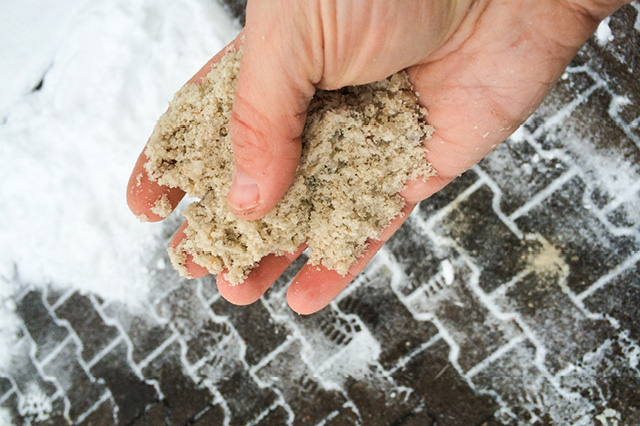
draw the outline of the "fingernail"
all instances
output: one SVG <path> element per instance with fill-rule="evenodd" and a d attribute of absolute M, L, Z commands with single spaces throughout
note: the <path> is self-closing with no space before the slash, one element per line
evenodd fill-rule
<path fill-rule="evenodd" d="M 241 211 L 250 209 L 258 205 L 259 197 L 259 189 L 257 183 L 245 173 L 240 170 L 235 170 L 232 184 L 228 199 L 229 204 L 235 209 Z"/>

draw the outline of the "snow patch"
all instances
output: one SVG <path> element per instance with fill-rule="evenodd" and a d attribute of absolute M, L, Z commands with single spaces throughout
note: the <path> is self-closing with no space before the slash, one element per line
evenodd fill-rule
<path fill-rule="evenodd" d="M 370 372 L 371 366 L 375 365 L 381 352 L 380 343 L 367 331 L 363 331 L 355 334 L 350 342 L 335 356 L 330 359 L 330 362 L 321 367 L 318 375 L 326 388 L 330 389 L 335 387 L 331 384 L 327 384 L 327 381 L 331 381 L 338 385 L 337 389 L 343 388 L 348 378 L 353 378 L 359 381 L 365 381 Z"/>
<path fill-rule="evenodd" d="M 594 417 L 595 419 L 600 421 L 603 426 L 617 426 L 620 419 L 620 413 L 613 409 L 607 408 L 600 414 Z"/>
<path fill-rule="evenodd" d="M 51 65 L 56 52 L 66 41 L 68 35 L 81 7 L 86 4 L 88 0 L 59 0 L 52 2 L 45 0 L 24 0 L 17 2 L 6 1 L 0 3 L 0 16 L 2 16 L 2 25 L 0 25 L 0 94 L 0 116 L 4 115 L 10 107 L 37 86 Z"/>
<path fill-rule="evenodd" d="M 0 426 L 13 426 L 13 422 L 12 422 L 10 413 L 8 409 L 2 408 L 0 408 Z"/>
<path fill-rule="evenodd" d="M 20 31 L 14 34 L 4 25 L 0 31 L 1 54 L 26 56 L 18 74 L 15 61 L 0 61 L 11 65 L 11 73 L 0 67 L 0 94 L 15 86 L 21 97 L 10 101 L 11 106 L 0 128 L 0 191 L 4 203 L 0 213 L 0 239 L 8 249 L 0 255 L 0 280 L 40 286 L 52 285 L 61 288 L 69 288 L 134 305 L 146 297 L 158 256 L 165 244 L 161 225 L 142 224 L 127 210 L 125 190 L 131 170 L 158 117 L 166 107 L 173 93 L 214 54 L 225 46 L 240 30 L 220 4 L 207 0 L 113 0 L 102 2 L 74 2 L 67 0 L 52 5 L 42 0 L 27 0 L 30 5 L 2 3 L 0 13 L 10 11 Z M 47 73 L 41 89 L 32 93 L 24 90 L 36 84 L 46 67 Z M 41 58 L 27 64 L 30 54 Z"/>
<path fill-rule="evenodd" d="M 36 384 L 32 383 L 29 386 L 27 393 L 19 398 L 18 411 L 23 418 L 29 418 L 38 422 L 43 422 L 49 420 L 52 410 L 52 403 L 50 398 Z"/>
<path fill-rule="evenodd" d="M 441 263 L 441 272 L 442 278 L 443 278 L 446 285 L 450 285 L 453 284 L 455 276 L 454 270 L 453 266 L 450 261 L 445 259 Z"/>
<path fill-rule="evenodd" d="M 0 372 L 4 366 L 9 364 L 12 354 L 11 349 L 16 339 L 16 333 L 18 332 L 19 320 L 16 314 L 16 305 L 12 297 L 15 291 L 14 287 L 7 281 L 0 277 Z M 0 422 L 0 425 L 4 424 Z"/>
<path fill-rule="evenodd" d="M 597 182 L 598 186 L 614 198 L 619 195 L 627 193 L 629 188 L 634 188 L 640 177 L 640 166 L 627 156 L 622 150 L 602 147 L 598 146 L 598 138 L 594 139 L 583 130 L 570 125 L 561 130 L 562 141 L 565 149 L 571 152 L 578 166 L 586 171 L 591 177 L 590 181 Z"/>
<path fill-rule="evenodd" d="M 521 142 L 526 140 L 526 135 L 524 126 L 521 125 L 509 138 L 510 141 L 514 141 L 512 142 L 515 143 Z"/>
<path fill-rule="evenodd" d="M 606 44 L 611 41 L 615 39 L 609 26 L 610 18 L 611 17 L 607 17 L 600 23 L 595 33 L 598 43 L 602 46 L 606 45 Z"/>
<path fill-rule="evenodd" d="M 628 97 L 619 95 L 613 95 L 608 111 L 609 115 L 613 117 L 617 117 L 620 111 L 621 107 L 631 104 L 632 102 Z"/>
<path fill-rule="evenodd" d="M 621 346 L 623 354 L 625 355 L 629 363 L 629 367 L 633 369 L 637 369 L 639 365 L 640 357 L 640 346 L 632 339 L 631 339 L 629 331 L 625 330 L 619 334 L 619 342 Z"/>

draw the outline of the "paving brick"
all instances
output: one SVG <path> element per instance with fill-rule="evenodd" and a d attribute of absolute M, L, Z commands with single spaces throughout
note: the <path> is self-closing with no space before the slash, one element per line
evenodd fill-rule
<path fill-rule="evenodd" d="M 607 409 L 614 412 L 619 424 L 630 425 L 640 424 L 640 407 L 630 402 L 640 398 L 640 378 L 635 367 L 629 363 L 628 353 L 621 344 L 622 340 L 615 341 L 607 340 L 596 350 L 589 354 L 569 372 L 560 378 L 560 382 L 564 390 L 572 392 L 588 399 L 590 403 L 582 406 L 588 408 L 584 417 L 588 418 L 593 424 L 605 424 L 609 422 L 602 422 L 602 413 Z"/>
<path fill-rule="evenodd" d="M 74 342 L 70 341 L 58 352 L 56 356 L 47 363 L 43 368 L 44 373 L 48 376 L 57 378 L 57 381 L 70 403 L 69 416 L 73 421 L 88 410 L 99 400 L 106 390 L 105 386 L 100 384 L 93 378 L 88 375 L 86 371 L 79 362 L 79 352 L 78 348 Z"/>
<path fill-rule="evenodd" d="M 640 160 L 640 149 L 637 138 L 634 142 L 609 114 L 613 98 L 608 88 L 603 87 L 596 90 L 573 110 L 571 114 L 562 121 L 561 125 L 555 125 L 538 134 L 535 141 L 544 149 L 558 149 L 563 151 L 574 160 L 575 164 L 586 173 L 589 179 L 594 185 L 594 195 L 604 200 L 595 199 L 591 200 L 599 207 L 611 200 L 612 196 L 616 195 L 619 184 L 616 168 L 624 166 L 625 170 L 624 177 L 634 173 L 640 176 L 640 172 L 637 165 Z"/>
<path fill-rule="evenodd" d="M 632 339 L 640 341 L 640 309 L 640 276 L 638 272 L 640 269 L 640 261 L 636 263 L 609 282 L 584 300 L 585 306 L 592 311 L 598 313 L 602 313 L 616 319 L 619 323 L 622 329 L 628 330 Z"/>
<path fill-rule="evenodd" d="M 400 389 L 394 384 L 387 381 L 381 378 L 377 380 L 365 381 L 348 378 L 344 386 L 350 400 L 354 403 L 359 413 L 363 425 L 382 426 L 397 424 L 403 424 L 413 412 L 421 402 L 417 397 L 406 389 Z M 426 426 L 433 424 L 432 418 L 421 416 L 427 422 L 422 424 Z"/>
<path fill-rule="evenodd" d="M 518 423 L 514 422 L 501 421 L 492 416 L 492 417 L 486 420 L 482 421 L 478 426 L 499 426 L 497 425 L 504 426 L 506 425 L 510 426 L 514 426 Z"/>
<path fill-rule="evenodd" d="M 308 259 L 308 255 L 304 253 L 299 256 L 269 288 L 262 297 L 263 302 L 266 302 L 274 314 L 287 318 L 291 317 L 291 311 L 287 304 L 286 297 L 286 292 L 290 283 L 300 269 L 306 262 Z"/>
<path fill-rule="evenodd" d="M 578 147 L 570 152 L 582 163 L 588 164 L 594 155 L 601 154 L 597 157 L 606 158 L 615 153 L 617 158 L 627 159 L 632 164 L 637 164 L 640 160 L 640 148 L 632 142 L 620 127 L 608 113 L 611 106 L 612 96 L 606 88 L 599 88 L 588 99 L 574 110 L 569 118 L 569 123 L 565 123 L 559 134 L 564 135 L 571 131 L 585 141 L 583 147 Z M 594 184 L 603 183 L 594 178 Z M 610 178 L 615 181 L 615 177 Z"/>
<path fill-rule="evenodd" d="M 590 203 L 600 209 L 628 187 L 630 183 L 619 178 L 624 175 L 627 180 L 635 175 L 640 179 L 640 140 L 633 141 L 608 113 L 612 102 L 612 96 L 607 88 L 600 88 L 579 105 L 563 123 L 540 137 L 539 142 L 546 148 L 557 148 L 566 152 L 583 172 L 585 179 L 591 188 Z M 623 172 L 618 172 L 621 167 Z"/>
<path fill-rule="evenodd" d="M 0 403 L 0 409 L 5 410 L 11 420 L 12 424 L 19 425 L 18 421 L 24 421 L 18 410 L 18 397 L 16 393 L 14 393 L 6 399 L 1 405 Z"/>
<path fill-rule="evenodd" d="M 46 302 L 47 302 L 49 306 L 54 306 L 55 303 L 59 301 L 62 297 L 66 295 L 69 290 L 60 289 L 54 288 L 47 288 L 46 295 Z"/>
<path fill-rule="evenodd" d="M 82 356 L 85 361 L 89 362 L 108 344 L 119 335 L 118 331 L 115 327 L 105 324 L 97 312 L 89 298 L 78 293 L 75 293 L 54 311 L 56 316 L 69 322 L 76 333 L 82 342 Z"/>
<path fill-rule="evenodd" d="M 11 359 L 11 363 L 7 369 L 8 373 L 16 387 L 16 389 L 21 395 L 26 395 L 35 391 L 48 397 L 53 396 L 57 390 L 56 384 L 50 379 L 42 376 L 30 355 L 32 344 L 26 336 L 16 342 L 13 347 L 13 352 L 14 356 Z"/>
<path fill-rule="evenodd" d="M 122 306 L 112 304 L 104 307 L 105 316 L 118 322 L 133 344 L 132 358 L 135 363 L 139 363 L 149 356 L 156 348 L 170 337 L 171 331 L 167 324 L 161 324 L 155 319 L 142 313 L 134 313 L 122 308 Z"/>
<path fill-rule="evenodd" d="M 214 393 L 217 393 L 214 389 L 218 384 L 227 379 L 238 370 L 246 370 L 246 364 L 242 361 L 243 345 L 239 339 L 226 339 L 214 346 L 208 347 L 209 352 L 195 364 L 190 364 L 187 358 L 183 359 L 183 364 L 189 365 L 190 373 L 196 383 L 204 385 Z"/>
<path fill-rule="evenodd" d="M 492 206 L 493 193 L 488 186 L 484 185 L 460 203 L 451 211 L 436 225 L 435 232 L 445 237 L 453 239 L 462 250 L 474 259 L 475 263 L 482 269 L 480 277 L 480 285 L 483 290 L 489 292 L 496 288 L 501 284 L 508 281 L 526 267 L 526 254 L 531 250 L 531 243 L 515 235 L 496 214 Z"/>
<path fill-rule="evenodd" d="M 211 275 L 208 275 L 204 277 L 197 280 L 200 287 L 203 297 L 207 300 L 209 300 L 219 295 L 215 276 Z"/>
<path fill-rule="evenodd" d="M 197 418 L 193 419 L 191 424 L 195 426 L 220 426 L 224 425 L 225 416 L 223 408 L 219 405 L 209 405 L 207 410 L 200 413 Z"/>
<path fill-rule="evenodd" d="M 210 319 L 210 309 L 198 298 L 196 285 L 192 282 L 184 282 L 174 288 L 155 304 L 158 315 L 174 325 L 175 329 L 181 334 L 188 336 L 196 334 L 202 324 Z"/>
<path fill-rule="evenodd" d="M 428 282 L 432 277 L 438 273 L 440 266 L 440 262 L 452 255 L 452 250 L 448 248 L 437 246 L 430 237 L 423 235 L 412 217 L 410 217 L 396 233 L 391 238 L 386 245 L 392 252 L 399 265 L 403 270 L 406 276 L 395 288 L 404 295 L 409 295 L 418 288 Z"/>
<path fill-rule="evenodd" d="M 71 425 L 64 415 L 65 405 L 62 398 L 58 398 L 51 400 L 50 410 L 45 416 L 35 415 L 34 413 L 30 413 L 23 416 L 20 418 L 27 424 L 35 426 L 52 426 Z"/>
<path fill-rule="evenodd" d="M 367 338 L 370 334 L 368 330 L 363 329 L 361 322 L 354 315 L 346 315 L 336 310 L 334 306 L 330 306 L 312 315 L 307 316 L 290 314 L 291 321 L 295 324 L 300 335 L 309 349 L 305 351 L 305 360 L 312 369 L 319 368 L 329 359 L 341 351 L 347 350 L 350 344 L 354 343 L 361 337 Z"/>
<path fill-rule="evenodd" d="M 603 319 L 597 320 L 589 319 L 577 308 L 560 288 L 562 276 L 560 271 L 537 271 L 526 275 L 509 289 L 504 300 L 497 300 L 498 304 L 502 305 L 506 311 L 518 312 L 523 320 L 546 348 L 545 364 L 553 374 L 570 364 L 575 364 L 587 353 L 593 351 L 609 336 L 615 333 L 609 322 Z"/>
<path fill-rule="evenodd" d="M 472 169 L 470 169 L 454 180 L 443 189 L 439 191 L 427 199 L 419 203 L 418 209 L 424 217 L 428 217 L 439 210 L 446 206 L 450 203 L 470 186 L 477 181 L 478 177 L 477 173 Z"/>
<path fill-rule="evenodd" d="M 256 375 L 264 382 L 269 383 L 280 390 L 286 402 L 291 408 L 295 416 L 293 425 L 311 425 L 315 424 L 332 412 L 339 409 L 346 401 L 345 397 L 337 391 L 324 389 L 322 385 L 314 376 L 302 358 L 302 343 L 296 340 L 289 343 L 286 350 L 280 352 L 266 364 L 256 371 Z M 313 405 L 308 403 L 314 401 Z"/>
<path fill-rule="evenodd" d="M 547 120 L 555 115 L 568 104 L 580 97 L 585 91 L 593 86 L 596 82 L 589 74 L 586 70 L 576 70 L 571 72 L 565 72 L 555 85 L 550 93 L 542 104 L 525 124 L 526 129 L 534 132 L 539 130 L 544 125 Z M 574 66 L 579 64 L 571 63 Z"/>
<path fill-rule="evenodd" d="M 359 419 L 358 415 L 352 407 L 348 406 L 343 408 L 337 415 L 326 422 L 326 426 L 349 426 L 362 424 Z"/>
<path fill-rule="evenodd" d="M 167 318 L 176 330 L 186 342 L 187 350 L 186 356 L 189 363 L 193 364 L 207 355 L 209 348 L 218 344 L 233 332 L 231 327 L 225 323 L 223 317 L 215 318 L 211 309 L 197 296 L 197 287 L 191 282 L 187 282 L 175 288 L 165 296 L 163 300 L 157 302 L 157 308 L 161 316 Z"/>
<path fill-rule="evenodd" d="M 238 19 L 241 25 L 244 26 L 245 22 L 245 15 L 247 0 L 226 0 L 224 3 L 228 8 L 231 13 L 231 15 Z"/>
<path fill-rule="evenodd" d="M 567 165 L 555 158 L 545 158 L 537 154 L 530 144 L 523 140 L 521 141 L 509 141 L 499 146 L 494 152 L 479 163 L 479 167 L 490 176 L 501 191 L 500 210 L 508 216 L 518 208 L 525 204 L 535 195 L 541 191 L 569 169 Z"/>
<path fill-rule="evenodd" d="M 602 398 L 599 402 L 596 412 L 602 413 L 607 408 L 615 410 L 619 415 L 619 425 L 635 425 L 640 424 L 640 406 L 633 402 L 640 400 L 640 379 L 637 368 L 632 367 L 627 356 L 617 342 L 605 346 L 605 351 L 600 351 L 600 363 L 594 366 L 583 365 L 594 372 L 593 376 L 594 384 L 590 390 L 594 394 L 593 401 Z M 595 394 L 599 392 L 603 392 L 597 398 Z"/>
<path fill-rule="evenodd" d="M 477 279 L 467 265 L 459 259 L 452 258 L 451 262 L 453 274 L 452 281 L 448 284 L 441 279 L 425 286 L 425 291 L 414 296 L 409 302 L 413 312 L 434 315 L 446 330 L 450 337 L 459 347 L 458 363 L 464 372 L 483 360 L 508 341 L 521 334 L 520 328 L 512 320 L 502 320 L 496 317 L 470 286 L 473 281 Z"/>
<path fill-rule="evenodd" d="M 422 426 L 435 425 L 432 419 L 427 413 L 422 411 L 418 411 L 418 412 L 406 414 L 403 418 L 399 419 L 396 424 L 399 426 Z"/>
<path fill-rule="evenodd" d="M 284 326 L 274 321 L 262 302 L 260 301 L 247 306 L 239 307 L 232 304 L 221 298 L 210 305 L 215 313 L 226 317 L 244 341 L 246 346 L 245 359 L 250 365 L 255 365 L 265 356 L 286 340 L 288 331 Z"/>
<path fill-rule="evenodd" d="M 107 399 L 101 404 L 95 408 L 95 410 L 88 414 L 83 421 L 76 424 L 79 426 L 104 426 L 114 424 L 116 424 L 115 407 L 111 399 Z M 163 426 L 161 423 L 159 426 Z"/>
<path fill-rule="evenodd" d="M 229 409 L 230 413 L 229 423 L 231 426 L 240 425 L 245 425 L 256 417 L 261 413 L 265 412 L 275 401 L 276 395 L 273 391 L 267 388 L 261 388 L 249 374 L 246 370 L 237 369 L 214 385 L 223 397 Z"/>
<path fill-rule="evenodd" d="M 585 419 L 588 424 L 595 424 L 595 417 L 609 407 L 619 410 L 629 418 L 637 415 L 637 409 L 617 408 L 629 402 L 640 388 L 635 384 L 638 379 L 637 373 L 631 373 L 628 364 L 620 354 L 615 354 L 616 342 L 606 341 L 594 351 L 588 354 L 572 368 L 555 378 L 547 376 L 536 364 L 536 358 L 539 350 L 528 341 L 523 341 L 501 355 L 472 378 L 478 389 L 496 389 L 502 400 L 509 408 L 511 413 L 510 422 L 520 424 L 568 424 L 574 419 Z M 526 391 L 522 389 L 522 380 L 528 380 L 528 386 Z M 544 400 L 544 406 L 534 402 L 536 398 Z M 633 422 L 622 422 L 619 424 L 636 424 Z M 629 396 L 621 396 L 630 391 Z"/>
<path fill-rule="evenodd" d="M 575 177 L 564 185 L 522 217 L 517 219 L 516 223 L 523 231 L 529 233 L 538 232 L 553 246 L 557 248 L 562 254 L 563 261 L 569 265 L 570 273 L 566 282 L 574 292 L 579 293 L 583 291 L 609 270 L 613 269 L 632 253 L 640 248 L 639 244 L 633 237 L 615 236 L 609 232 L 592 211 L 584 208 L 582 202 L 585 186 L 580 178 Z"/>
<path fill-rule="evenodd" d="M 208 390 L 197 385 L 184 371 L 181 359 L 181 346 L 175 341 L 165 349 L 162 354 L 152 360 L 149 365 L 144 368 L 142 372 L 146 378 L 157 380 L 164 398 L 163 402 L 167 412 L 166 417 L 169 424 L 183 424 L 207 407 L 213 398 Z"/>
<path fill-rule="evenodd" d="M 630 195 L 628 199 L 623 202 L 616 208 L 606 214 L 606 219 L 613 225 L 620 228 L 635 228 L 636 230 L 640 230 L 640 189 L 634 193 Z"/>
<path fill-rule="evenodd" d="M 384 277 L 384 272 L 373 274 L 374 278 L 368 280 L 359 285 L 355 290 L 340 300 L 338 306 L 343 312 L 357 315 L 377 341 L 381 342 L 381 352 L 378 360 L 383 367 L 388 368 L 396 363 L 398 359 L 404 356 L 437 334 L 437 329 L 431 322 L 417 321 L 391 290 L 389 280 Z M 400 334 L 398 330 L 404 330 Z"/>
<path fill-rule="evenodd" d="M 551 387 L 542 375 L 535 365 L 535 348 L 527 341 L 523 341 L 491 363 L 472 378 L 473 383 L 480 389 L 499 389 L 498 393 L 503 402 L 510 409 L 511 415 L 502 420 L 506 423 L 543 425 L 544 424 L 551 424 L 551 419 L 537 409 L 534 404 L 527 404 L 527 398 L 533 398 L 543 389 L 548 397 L 557 397 L 556 392 L 550 391 Z M 521 389 L 522 380 L 529 380 L 533 394 L 529 394 Z"/>
<path fill-rule="evenodd" d="M 10 391 L 13 387 L 13 386 L 9 378 L 3 375 L 0 375 L 0 397 Z"/>
<path fill-rule="evenodd" d="M 636 145 L 640 148 L 640 116 L 634 123 L 634 125 L 630 127 L 630 133 L 632 134 L 634 138 L 633 140 Z"/>
<path fill-rule="evenodd" d="M 138 417 L 132 422 L 128 424 L 131 426 L 140 426 L 155 425 L 162 426 L 172 424 L 167 422 L 168 414 L 168 408 L 164 404 L 160 403 L 155 404 L 147 407 L 145 412 Z"/>
<path fill-rule="evenodd" d="M 40 360 L 44 359 L 69 333 L 67 329 L 55 323 L 42 301 L 42 293 L 38 291 L 30 291 L 17 303 L 17 312 L 22 319 L 25 326 L 36 345 L 36 357 Z"/>
<path fill-rule="evenodd" d="M 210 354 L 210 349 L 219 345 L 222 340 L 228 337 L 231 333 L 231 327 L 225 323 L 211 319 L 205 319 L 197 330 L 194 330 L 186 343 L 187 349 L 186 358 L 189 363 L 194 364 L 199 360 Z"/>
<path fill-rule="evenodd" d="M 277 406 L 276 408 L 272 410 L 263 418 L 255 425 L 258 426 L 283 426 L 289 424 L 289 415 L 286 410 L 286 409 L 281 406 Z"/>
<path fill-rule="evenodd" d="M 625 106 L 621 112 L 621 118 L 627 122 L 638 116 L 638 104 L 640 92 L 640 83 L 637 78 L 637 74 L 640 69 L 640 61 L 638 57 L 636 48 L 640 43 L 640 32 L 631 30 L 637 20 L 638 10 L 629 6 L 619 10 L 609 22 L 609 26 L 615 38 L 602 46 L 593 38 L 587 43 L 580 53 L 594 70 L 607 81 L 608 85 L 619 94 L 627 97 L 631 102 Z"/>
<path fill-rule="evenodd" d="M 434 422 L 441 425 L 477 424 L 492 415 L 498 406 L 489 396 L 478 394 L 466 383 L 449 363 L 449 346 L 441 339 L 431 346 L 418 353 L 392 375 L 397 383 L 411 388 L 423 399 L 426 406 L 434 417 Z"/>
<path fill-rule="evenodd" d="M 158 396 L 154 388 L 136 375 L 132 368 L 127 361 L 127 348 L 125 343 L 120 343 L 115 347 L 93 366 L 90 371 L 93 376 L 103 380 L 104 384 L 108 387 L 118 408 L 118 419 L 120 423 L 125 424 L 133 421 L 145 412 L 147 406 L 157 400 Z"/>

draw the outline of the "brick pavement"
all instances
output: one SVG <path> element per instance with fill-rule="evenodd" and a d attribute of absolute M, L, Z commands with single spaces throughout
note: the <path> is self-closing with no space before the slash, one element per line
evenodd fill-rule
<path fill-rule="evenodd" d="M 293 270 L 288 271 L 260 301 L 248 307 L 234 307 L 219 297 L 211 277 L 189 283 L 166 271 L 151 271 L 158 277 L 155 297 L 144 310 L 135 310 L 82 293 L 26 290 L 15 303 L 22 322 L 9 370 L 0 373 L 0 404 L 18 424 L 47 425 L 361 425 L 640 424 L 639 322 L 640 318 L 640 80 L 640 7 L 637 2 L 618 12 L 609 23 L 615 38 L 604 46 L 592 39 L 578 55 L 543 106 L 512 139 L 440 193 L 422 204 L 368 267 L 330 307 L 311 317 L 297 316 L 286 307 L 285 290 Z"/>

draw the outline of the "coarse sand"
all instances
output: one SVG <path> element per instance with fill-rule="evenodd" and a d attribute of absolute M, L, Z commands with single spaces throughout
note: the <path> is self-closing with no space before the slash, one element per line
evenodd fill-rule
<path fill-rule="evenodd" d="M 184 275 L 185 252 L 192 255 L 195 262 L 216 274 L 226 270 L 225 278 L 234 285 L 242 282 L 263 257 L 272 253 L 277 255 L 295 251 L 305 241 L 311 250 L 310 264 L 321 264 L 344 275 L 366 248 L 368 239 L 378 238 L 384 227 L 401 212 L 405 201 L 398 194 L 409 179 L 428 178 L 435 173 L 426 161 L 423 141 L 429 138 L 434 129 L 423 121 L 425 110 L 421 108 L 405 73 L 398 73 L 382 81 L 366 85 L 347 87 L 337 91 L 317 91 L 311 102 L 302 138 L 302 154 L 294 182 L 274 210 L 259 220 L 249 221 L 236 218 L 227 207 L 226 196 L 232 180 L 233 156 L 228 126 L 242 54 L 241 50 L 228 52 L 213 68 L 200 84 L 187 84 L 177 92 L 167 112 L 159 119 L 145 151 L 148 158 L 146 169 L 151 179 L 169 187 L 178 187 L 199 200 L 188 206 L 184 212 L 188 225 L 185 231 L 186 237 L 170 254 L 174 267 Z M 153 211 L 162 216 L 168 215 L 166 200 L 160 199 Z"/>

